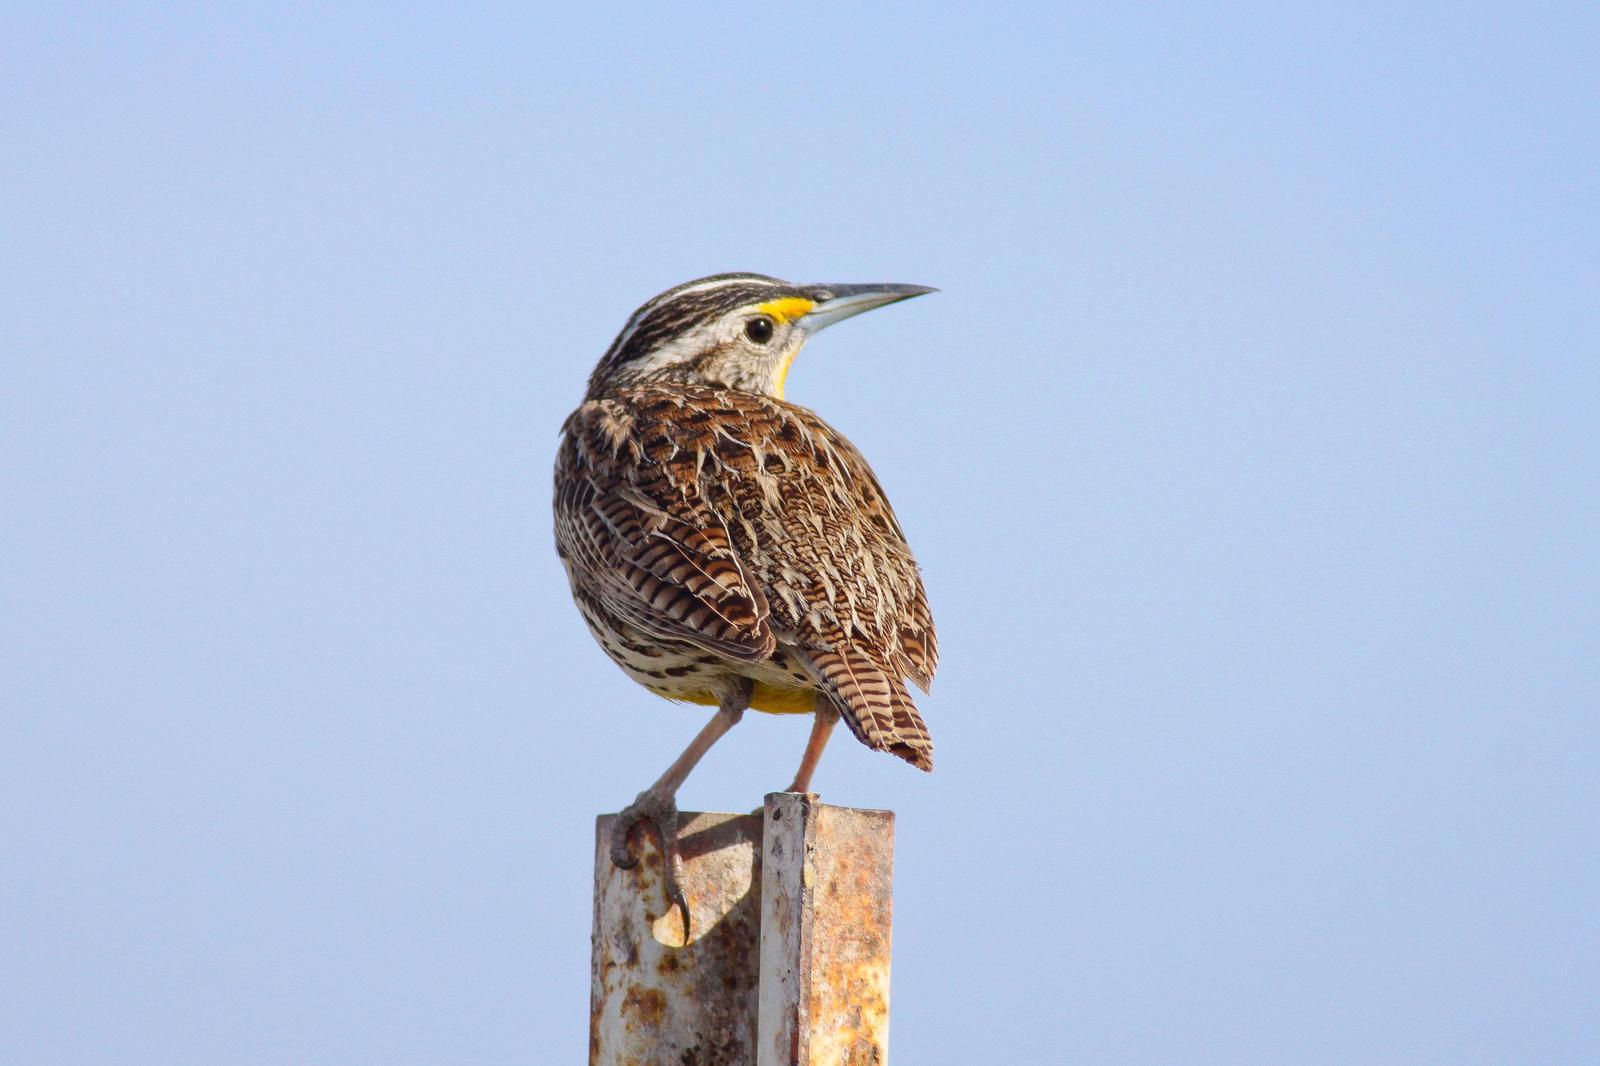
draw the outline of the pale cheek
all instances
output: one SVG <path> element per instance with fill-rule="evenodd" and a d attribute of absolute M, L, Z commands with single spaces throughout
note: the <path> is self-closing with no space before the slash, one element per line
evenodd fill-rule
<path fill-rule="evenodd" d="M 729 366 L 729 385 L 744 391 L 769 394 L 774 378 L 772 367 L 769 360 L 747 355 L 732 361 Z"/>
<path fill-rule="evenodd" d="M 775 355 L 763 360 L 760 370 L 760 383 L 757 391 L 779 399 L 783 398 L 787 375 L 798 352 L 798 348 L 781 355 Z"/>

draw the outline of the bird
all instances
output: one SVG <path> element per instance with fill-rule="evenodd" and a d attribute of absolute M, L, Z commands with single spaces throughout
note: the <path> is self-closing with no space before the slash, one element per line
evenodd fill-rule
<path fill-rule="evenodd" d="M 861 743 L 931 772 L 933 743 L 906 683 L 928 692 L 938 663 L 936 630 L 918 565 L 880 482 L 859 449 L 815 412 L 783 399 L 787 374 L 802 345 L 825 327 L 866 311 L 937 290 L 908 284 L 794 284 L 757 273 L 723 273 L 684 283 L 659 294 L 635 310 L 592 371 L 583 400 L 563 424 L 554 475 L 554 540 L 578 609 L 601 648 L 632 680 L 668 700 L 715 707 L 716 712 L 667 770 L 614 819 L 609 854 L 620 869 L 637 865 L 633 837 L 651 833 L 662 853 L 666 895 L 690 931 L 677 842 L 676 792 L 705 753 L 751 709 L 777 714 L 812 714 L 815 719 L 789 792 L 807 792 L 823 749 L 840 718 Z"/>

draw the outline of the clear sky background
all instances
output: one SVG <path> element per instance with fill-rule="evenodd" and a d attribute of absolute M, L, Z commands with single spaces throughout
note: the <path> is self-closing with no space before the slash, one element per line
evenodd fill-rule
<path fill-rule="evenodd" d="M 631 309 L 671 283 L 732 268 L 809 281 L 913 281 L 944 291 L 830 329 L 796 363 L 789 398 L 823 412 L 872 458 L 924 566 L 945 656 L 929 699 L 939 770 L 927 777 L 839 736 L 815 782 L 828 801 L 899 811 L 893 1041 L 898 1063 L 1591 1064 L 1600 1060 L 1600 503 L 1600 102 L 1594 5 L 1346 5 L 617 6 L 601 9 L 32 4 L 5 15 L 0 42 L 0 1061 L 21 1064 L 566 1063 L 586 1049 L 592 817 L 631 800 L 699 726 L 703 715 L 638 690 L 601 655 L 578 619 L 550 542 L 549 485 L 557 428 Z M 792 774 L 807 723 L 751 715 L 706 761 L 681 795 L 685 809 L 748 809 Z"/>

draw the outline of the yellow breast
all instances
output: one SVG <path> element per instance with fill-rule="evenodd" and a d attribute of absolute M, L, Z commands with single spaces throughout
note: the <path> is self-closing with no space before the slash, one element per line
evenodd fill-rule
<path fill-rule="evenodd" d="M 788 714 L 811 713 L 815 710 L 815 693 L 813 689 L 780 687 L 758 682 L 753 687 L 750 709 L 773 714 Z M 677 693 L 651 689 L 668 699 L 708 706 L 718 706 L 719 700 L 708 692 Z"/>

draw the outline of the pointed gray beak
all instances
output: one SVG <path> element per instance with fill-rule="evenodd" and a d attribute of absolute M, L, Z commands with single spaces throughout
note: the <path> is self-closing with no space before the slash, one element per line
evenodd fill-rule
<path fill-rule="evenodd" d="M 832 324 L 860 313 L 913 297 L 937 291 L 932 287 L 904 284 L 855 284 L 817 286 L 809 292 L 815 303 L 814 308 L 797 321 L 808 336 Z"/>

